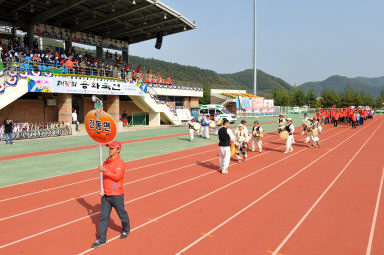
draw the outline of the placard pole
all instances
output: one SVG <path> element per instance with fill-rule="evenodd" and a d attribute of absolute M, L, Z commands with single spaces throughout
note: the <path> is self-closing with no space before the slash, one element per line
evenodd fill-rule
<path fill-rule="evenodd" d="M 103 185 L 103 172 L 100 172 L 100 194 L 102 195 L 104 194 Z M 102 158 L 102 146 L 99 142 L 99 165 L 103 165 Z"/>

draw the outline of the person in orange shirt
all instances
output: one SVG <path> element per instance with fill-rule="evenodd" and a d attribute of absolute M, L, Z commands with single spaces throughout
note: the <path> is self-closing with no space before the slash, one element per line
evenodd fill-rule
<path fill-rule="evenodd" d="M 68 59 L 65 63 L 67 67 L 70 71 L 73 69 L 74 63 L 71 59 L 71 57 L 68 57 Z"/>
<path fill-rule="evenodd" d="M 335 128 L 336 127 L 337 127 L 340 115 L 340 112 L 336 112 L 335 116 L 334 117 L 334 124 L 333 122 Z"/>
<path fill-rule="evenodd" d="M 351 117 L 352 123 L 352 128 L 356 128 L 357 113 L 357 111 L 356 111 L 354 112 L 353 113 Z"/>
<path fill-rule="evenodd" d="M 33 59 L 34 60 L 37 62 L 40 62 L 40 59 L 36 53 L 35 52 Z"/>
<path fill-rule="evenodd" d="M 122 223 L 122 232 L 120 236 L 121 239 L 126 238 L 130 231 L 130 224 L 128 215 L 124 207 L 124 196 L 123 181 L 125 170 L 125 163 L 120 157 L 120 152 L 122 148 L 121 142 L 114 141 L 106 145 L 109 149 L 109 156 L 102 166 L 98 166 L 98 170 L 103 173 L 103 186 L 104 192 L 101 199 L 101 210 L 100 219 L 98 227 L 98 237 L 95 243 L 92 244 L 92 248 L 96 248 L 106 243 L 106 235 L 112 206 L 116 211 Z"/>

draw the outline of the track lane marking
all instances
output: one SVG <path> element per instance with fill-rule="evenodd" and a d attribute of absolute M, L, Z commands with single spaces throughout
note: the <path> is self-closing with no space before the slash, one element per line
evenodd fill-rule
<path fill-rule="evenodd" d="M 76 198 L 72 198 L 58 202 L 44 206 L 37 208 L 33 209 L 6 217 L 0 218 L 0 222 L 9 219 L 23 215 L 37 211 L 48 208 L 68 202 L 75 200 L 78 198 L 81 198 L 96 194 L 99 194 L 99 191 L 95 191 L 84 195 L 78 196 Z M 135 183 L 141 181 L 149 179 L 165 174 L 173 172 L 196 165 L 200 164 L 198 163 L 194 163 L 189 165 L 185 165 L 185 166 L 173 169 L 153 175 L 134 180 L 123 184 L 124 186 L 127 185 Z M 214 157 L 204 161 L 201 161 L 201 163 L 208 162 L 214 160 L 218 158 L 217 156 Z M 270 144 L 273 142 L 281 140 L 282 139 L 276 139 L 278 140 L 273 140 L 265 144 Z M 99 179 L 99 177 L 95 178 L 93 179 Z M 218 149 L 214 149 L 215 151 Z M 205 153 L 208 151 L 204 152 Z M 42 192 L 37 192 L 40 193 Z"/>
<path fill-rule="evenodd" d="M 240 210 L 235 214 L 228 218 L 224 221 L 212 229 L 207 232 L 207 234 L 210 234 L 214 232 L 226 224 L 230 221 L 235 218 L 248 209 L 254 205 L 286 183 L 304 171 L 309 167 L 331 152 L 337 148 L 356 135 L 364 129 L 360 129 L 359 131 L 348 138 L 344 140 L 338 144 L 330 150 L 326 152 L 315 160 L 310 163 L 300 170 L 286 179 L 276 186 L 268 191 L 258 198 Z M 193 242 L 175 254 L 179 255 L 185 252 L 191 248 L 204 239 L 205 239 L 206 235 L 204 235 Z M 273 255 L 277 255 L 279 250 L 276 249 L 273 253 Z M 306 149 L 303 149 L 295 153 L 296 154 Z M 379 127 L 382 124 L 380 123 Z"/>
<path fill-rule="evenodd" d="M 289 155 L 276 162 L 259 169 L 254 172 L 236 180 L 217 189 L 198 198 L 190 202 L 183 205 L 155 218 L 156 220 L 167 216 L 168 215 L 180 210 L 181 209 L 200 200 L 209 196 L 236 183 L 253 175 L 271 166 L 281 162 L 309 148 L 303 148 L 303 149 Z M 137 230 L 153 222 L 147 222 L 134 228 L 131 231 Z M 108 243 L 115 240 L 119 238 L 119 236 L 116 236 L 106 241 Z M 79 255 L 85 254 L 93 250 L 92 248 L 79 253 Z M 337 134 L 345 132 L 346 130 L 339 132 L 323 140 L 324 141 L 329 139 Z M 348 138 L 342 142 L 340 143 L 343 143 L 348 140 L 355 135 L 355 134 Z M 283 146 L 278 147 L 278 148 L 282 148 L 286 146 L 284 144 Z M 360 132 L 362 130 L 359 130 L 356 134 Z M 269 152 L 264 153 L 265 154 Z"/>
<path fill-rule="evenodd" d="M 382 172 L 381 180 L 377 197 L 376 205 L 375 208 L 373 218 L 370 232 L 369 239 L 366 252 L 366 255 L 370 255 L 371 253 L 372 246 L 374 235 L 377 218 L 379 206 L 381 198 L 382 188 L 383 188 L 384 172 L 384 166 Z"/>
<path fill-rule="evenodd" d="M 40 232 L 26 237 L 12 242 L 4 245 L 0 246 L 0 249 L 29 239 L 46 233 L 60 228 L 71 224 L 93 216 L 99 214 L 101 212 L 97 212 L 74 220 L 57 226 Z M 153 192 L 134 199 L 132 199 L 124 203 L 127 204 L 135 201 L 158 193 L 172 188 L 191 181 L 202 177 L 210 174 L 217 173 L 217 170 L 214 170 L 201 175 L 200 175 L 184 181 L 178 183 L 159 190 Z M 274 150 L 269 151 L 262 154 L 258 154 L 254 156 L 249 158 L 249 160 L 260 157 L 260 156 L 264 155 L 281 148 L 285 147 L 285 145 L 283 145 L 278 147 Z M 337 133 L 323 140 L 327 140 L 336 135 L 345 132 L 345 130 Z M 158 218 L 148 222 L 151 223 L 157 220 Z M 230 166 L 237 164 L 237 162 L 233 162 L 235 163 L 230 164 Z M 290 157 L 290 156 L 286 157 L 282 159 L 284 160 Z M 257 170 L 255 173 L 260 171 L 264 169 Z M 297 154 L 299 151 L 291 155 Z M 97 193 L 98 195 L 98 192 L 94 192 Z M 134 229 L 130 230 L 133 231 Z M 282 139 L 277 139 L 280 140 Z M 73 200 L 75 199 L 70 199 Z"/>
<path fill-rule="evenodd" d="M 278 246 L 272 255 L 277 255 L 277 254 L 281 249 L 288 241 L 291 237 L 301 225 L 317 205 L 330 189 L 336 182 L 349 166 L 358 154 L 366 145 L 371 139 L 372 137 L 376 132 L 378 128 L 382 125 L 383 121 L 380 122 L 380 123 L 365 142 L 364 143 L 353 156 L 348 162 L 338 175 L 335 178 L 328 186 L 313 204 L 310 208 L 288 234 Z"/>

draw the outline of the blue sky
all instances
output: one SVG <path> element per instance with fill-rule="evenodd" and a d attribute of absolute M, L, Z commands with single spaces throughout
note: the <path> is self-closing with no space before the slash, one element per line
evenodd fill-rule
<path fill-rule="evenodd" d="M 257 68 L 285 80 L 293 85 L 300 85 L 305 82 L 323 80 L 335 74 L 351 77 L 363 76 L 370 77 L 384 76 L 384 0 L 257 0 Z M 179 12 L 191 21 L 195 21 L 198 29 L 164 37 L 161 51 L 154 48 L 155 41 L 152 40 L 130 46 L 130 55 L 154 58 L 186 65 L 190 65 L 213 70 L 219 73 L 231 73 L 241 71 L 252 67 L 253 27 L 253 0 L 161 0 L 165 4 Z"/>

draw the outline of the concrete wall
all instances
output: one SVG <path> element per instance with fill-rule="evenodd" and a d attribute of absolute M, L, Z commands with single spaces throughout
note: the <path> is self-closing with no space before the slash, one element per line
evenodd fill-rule
<path fill-rule="evenodd" d="M 193 108 L 198 108 L 199 106 L 199 98 L 193 97 L 191 97 L 190 100 L 190 107 Z"/>
<path fill-rule="evenodd" d="M 72 120 L 72 94 L 64 94 L 60 93 L 58 97 L 57 103 L 58 109 L 58 121 L 70 122 L 71 124 Z"/>
<path fill-rule="evenodd" d="M 44 100 L 16 100 L 1 110 L 0 111 L 0 118 L 1 124 L 6 117 L 8 117 L 16 122 L 44 122 L 44 118 L 48 122 L 53 122 L 57 121 L 58 117 L 58 110 L 57 106 L 44 106 Z"/>
<path fill-rule="evenodd" d="M 108 95 L 106 101 L 103 101 L 103 110 L 112 116 L 116 122 L 117 123 L 118 123 L 120 116 L 120 103 L 119 96 L 117 95 Z"/>
<path fill-rule="evenodd" d="M 133 113 L 131 112 L 143 112 L 134 102 L 126 101 L 120 101 L 120 117 L 124 110 L 126 110 L 127 114 L 130 115 Z"/>

